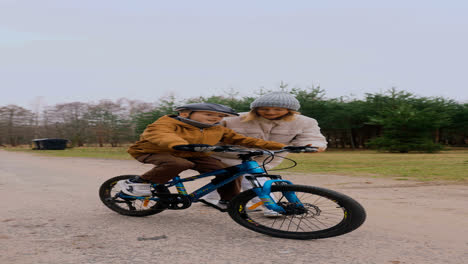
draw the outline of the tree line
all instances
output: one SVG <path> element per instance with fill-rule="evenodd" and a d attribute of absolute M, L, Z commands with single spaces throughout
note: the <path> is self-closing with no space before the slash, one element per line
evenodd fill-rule
<path fill-rule="evenodd" d="M 280 89 L 295 95 L 301 104 L 300 114 L 314 118 L 318 121 L 322 131 L 331 148 L 348 148 L 355 149 L 372 148 L 396 152 L 424 151 L 429 152 L 437 151 L 446 146 L 457 146 L 466 147 L 468 143 L 468 104 L 440 97 L 419 97 L 405 91 L 399 91 L 393 88 L 383 93 L 366 94 L 363 99 L 333 98 L 325 98 L 325 91 L 319 87 L 288 89 L 287 85 L 281 85 Z M 166 114 L 174 114 L 173 108 L 177 105 L 196 102 L 209 102 L 227 105 L 242 113 L 250 110 L 250 104 L 256 97 L 240 97 L 233 91 L 221 96 L 199 97 L 178 101 L 172 96 L 161 98 L 156 104 L 134 100 L 120 99 L 115 101 L 102 100 L 97 103 L 74 102 L 59 104 L 46 108 L 41 111 L 32 111 L 16 105 L 0 106 L 0 145 L 16 146 L 30 143 L 32 139 L 43 138 L 64 138 L 69 140 L 71 146 L 99 145 L 118 146 L 136 141 L 147 125 Z M 258 90 L 256 94 L 260 95 L 270 91 Z"/>

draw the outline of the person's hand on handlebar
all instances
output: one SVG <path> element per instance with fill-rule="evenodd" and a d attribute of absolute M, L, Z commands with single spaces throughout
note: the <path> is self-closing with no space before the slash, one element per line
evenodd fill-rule
<path fill-rule="evenodd" d="M 173 147 L 173 149 L 178 150 L 184 151 L 201 152 L 210 152 L 216 149 L 218 147 L 214 146 L 205 144 L 189 144 L 185 145 L 178 145 Z"/>
<path fill-rule="evenodd" d="M 310 144 L 309 144 L 305 146 L 287 146 L 282 149 L 295 153 L 311 153 L 322 152 L 326 149 L 322 148 L 320 148 L 314 147 Z"/>
<path fill-rule="evenodd" d="M 308 144 L 308 145 L 305 146 L 308 147 L 312 147 L 317 149 L 316 153 L 317 152 L 323 152 L 327 149 L 323 147 L 313 147 L 312 144 Z"/>
<path fill-rule="evenodd" d="M 216 146 L 206 145 L 208 146 L 200 146 L 194 147 L 194 151 L 197 152 L 210 152 L 214 150 L 215 148 L 216 150 Z"/>

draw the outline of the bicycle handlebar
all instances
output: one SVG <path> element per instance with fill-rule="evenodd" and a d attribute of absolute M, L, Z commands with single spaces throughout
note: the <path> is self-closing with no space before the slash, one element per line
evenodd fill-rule
<path fill-rule="evenodd" d="M 259 155 L 265 154 L 278 153 L 284 152 L 299 153 L 310 153 L 319 151 L 317 147 L 301 146 L 287 146 L 282 149 L 269 151 L 263 150 L 251 150 L 240 148 L 238 147 L 240 146 L 230 145 L 214 146 L 206 144 L 189 144 L 185 145 L 178 145 L 173 147 L 173 149 L 181 151 L 202 152 L 231 152 L 250 153 L 257 152 L 261 151 L 263 153 L 259 153 Z"/>

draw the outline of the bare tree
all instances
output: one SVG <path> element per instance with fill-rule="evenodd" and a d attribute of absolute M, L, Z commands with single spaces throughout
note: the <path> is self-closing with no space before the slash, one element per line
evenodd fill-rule
<path fill-rule="evenodd" d="M 129 128 L 131 123 L 126 109 L 120 102 L 122 101 L 113 102 L 109 100 L 102 100 L 97 104 L 89 106 L 86 118 L 89 121 L 90 131 L 100 147 L 103 147 L 105 143 L 109 143 L 113 148 L 119 145 L 124 141 L 129 140 L 130 135 L 132 134 Z"/>
<path fill-rule="evenodd" d="M 22 107 L 14 105 L 9 105 L 4 107 L 0 107 L 0 143 L 4 142 L 13 146 L 29 143 L 32 138 L 32 127 L 34 116 L 32 112 Z"/>
<path fill-rule="evenodd" d="M 127 126 L 128 131 L 126 140 L 130 142 L 135 140 L 140 136 L 137 132 L 137 120 L 142 113 L 147 113 L 153 111 L 155 108 L 155 104 L 141 101 L 137 100 L 131 100 L 123 98 L 117 100 L 117 103 L 121 105 L 125 110 L 125 115 L 129 122 L 128 127 Z"/>
<path fill-rule="evenodd" d="M 85 119 L 85 114 L 87 113 L 89 105 L 81 102 L 71 102 L 73 103 L 58 104 L 48 109 L 46 115 L 47 124 L 45 124 L 47 133 L 46 137 L 50 137 L 52 135 L 65 138 L 71 141 L 73 146 L 83 146 L 86 141 L 87 137 L 88 120 Z"/>
<path fill-rule="evenodd" d="M 33 113 L 34 114 L 33 119 L 34 124 L 33 125 L 33 136 L 34 138 L 38 138 L 40 133 L 41 127 L 40 125 L 42 110 L 44 102 L 44 98 L 41 96 L 39 96 L 35 98 L 31 105 L 32 105 Z"/>

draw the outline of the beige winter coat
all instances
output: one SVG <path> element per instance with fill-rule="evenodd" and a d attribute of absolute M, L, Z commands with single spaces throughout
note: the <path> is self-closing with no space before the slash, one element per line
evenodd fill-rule
<path fill-rule="evenodd" d="M 321 134 L 320 129 L 316 120 L 302 115 L 296 115 L 294 120 L 290 121 L 276 120 L 269 120 L 261 117 L 257 119 L 246 122 L 241 122 L 243 117 L 248 113 L 243 113 L 238 117 L 228 117 L 223 120 L 222 124 L 226 127 L 231 129 L 245 136 L 259 138 L 265 140 L 279 142 L 286 145 L 303 146 L 310 144 L 313 146 L 325 149 L 327 146 L 327 142 L 324 136 Z M 237 156 L 230 153 L 213 154 L 213 157 L 219 158 L 229 166 L 240 164 L 240 160 L 235 157 Z M 267 168 L 272 168 L 280 164 L 283 159 L 279 158 L 275 158 L 272 162 L 268 164 Z M 265 157 L 259 157 L 255 159 L 261 164 Z M 287 153 L 281 153 L 281 156 L 285 156 Z"/>

